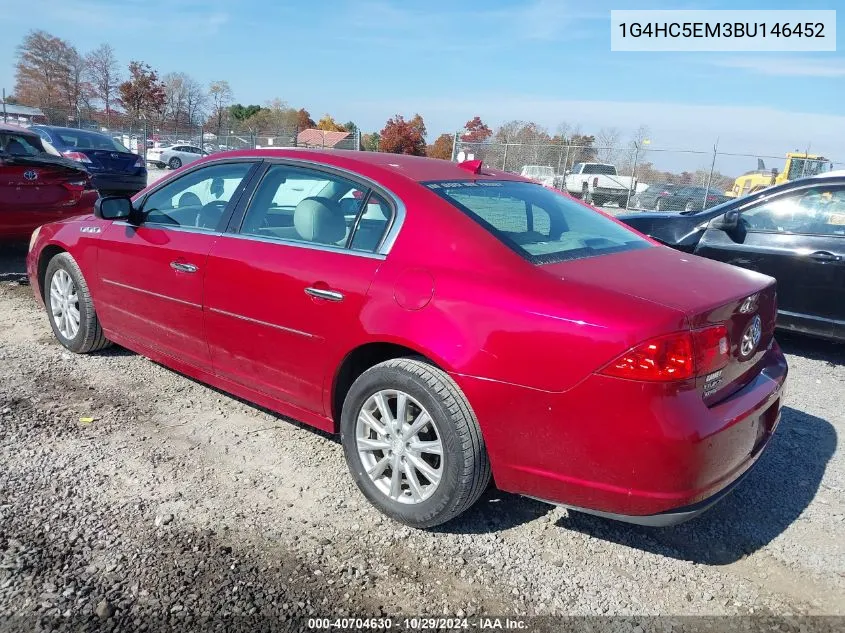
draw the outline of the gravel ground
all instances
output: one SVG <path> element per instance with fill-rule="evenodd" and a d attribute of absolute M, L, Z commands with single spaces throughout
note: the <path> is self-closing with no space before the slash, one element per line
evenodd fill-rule
<path fill-rule="evenodd" d="M 178 630 L 241 630 L 302 630 L 307 616 L 427 614 L 477 618 L 482 615 L 845 615 L 845 454 L 837 442 L 844 429 L 845 347 L 803 338 L 781 337 L 791 365 L 788 401 L 780 428 L 764 458 L 733 494 L 703 517 L 675 528 L 642 528 L 578 514 L 490 489 L 472 511 L 429 533 L 411 530 L 381 517 L 352 485 L 338 441 L 211 389 L 120 348 L 89 356 L 74 356 L 60 347 L 21 277 L 23 252 L 0 249 L 0 398 L 0 630 Z"/>

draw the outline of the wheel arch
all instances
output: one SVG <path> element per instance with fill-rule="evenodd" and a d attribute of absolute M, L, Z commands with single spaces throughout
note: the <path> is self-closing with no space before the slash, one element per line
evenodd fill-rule
<path fill-rule="evenodd" d="M 43 248 L 39 254 L 37 264 L 37 279 L 39 286 L 39 291 L 42 298 L 46 303 L 45 286 L 45 275 L 50 261 L 57 255 L 68 251 L 63 247 L 57 244 L 48 244 Z"/>
<path fill-rule="evenodd" d="M 384 341 L 372 341 L 361 344 L 351 350 L 345 355 L 335 371 L 332 379 L 329 397 L 330 412 L 334 425 L 335 432 L 339 432 L 340 417 L 344 400 L 350 388 L 356 379 L 367 370 L 380 363 L 391 359 L 411 356 L 419 358 L 444 371 L 449 371 L 442 361 L 435 358 L 429 353 L 415 348 L 404 341 L 400 342 L 383 340 Z"/>

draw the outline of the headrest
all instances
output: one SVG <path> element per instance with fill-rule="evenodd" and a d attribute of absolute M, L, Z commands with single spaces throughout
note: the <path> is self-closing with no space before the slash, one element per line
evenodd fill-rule
<path fill-rule="evenodd" d="M 302 200 L 296 207 L 294 213 L 294 226 L 296 231 L 303 240 L 323 244 L 335 244 L 344 238 L 346 234 L 346 224 L 337 204 L 327 198 L 315 197 L 310 197 Z"/>

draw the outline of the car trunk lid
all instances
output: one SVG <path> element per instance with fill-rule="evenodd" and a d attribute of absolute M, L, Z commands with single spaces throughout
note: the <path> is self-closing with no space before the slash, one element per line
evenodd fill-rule
<path fill-rule="evenodd" d="M 67 206 L 76 204 L 89 184 L 90 178 L 86 170 L 80 168 L 70 161 L 56 157 L 29 157 L 15 156 L 0 158 L 0 208 Z"/>
<path fill-rule="evenodd" d="M 91 162 L 91 170 L 122 173 L 133 173 L 136 169 L 135 165 L 139 159 L 139 155 L 129 152 L 127 152 L 93 149 L 80 150 Z"/>
<path fill-rule="evenodd" d="M 752 380 L 756 373 L 755 368 L 773 339 L 777 308 L 775 280 L 764 275 L 659 246 L 652 248 L 544 265 L 541 268 L 570 282 L 592 285 L 642 299 L 681 311 L 686 315 L 690 329 L 700 329 L 723 324 L 727 330 L 728 362 L 722 369 L 696 379 L 697 387 L 706 404 L 715 404 L 733 393 Z"/>

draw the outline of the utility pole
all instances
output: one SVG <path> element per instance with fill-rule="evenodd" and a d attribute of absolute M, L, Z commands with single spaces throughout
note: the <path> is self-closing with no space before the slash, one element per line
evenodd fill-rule
<path fill-rule="evenodd" d="M 7 121 L 6 100 L 6 95 L 5 88 L 3 88 L 2 93 L 3 115 L 3 122 L 6 123 Z"/>

